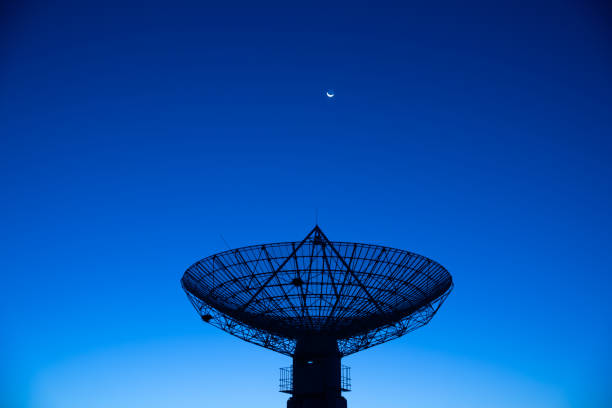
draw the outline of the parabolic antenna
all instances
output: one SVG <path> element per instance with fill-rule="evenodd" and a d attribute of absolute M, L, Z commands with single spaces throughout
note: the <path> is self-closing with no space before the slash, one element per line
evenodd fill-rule
<path fill-rule="evenodd" d="M 346 401 L 339 393 L 348 389 L 342 384 L 340 358 L 401 336 L 428 323 L 452 290 L 452 277 L 444 267 L 429 258 L 407 251 L 377 245 L 330 241 L 316 225 L 302 241 L 256 245 L 225 251 L 200 260 L 188 268 L 180 281 L 191 302 L 204 321 L 242 339 L 289 356 L 293 357 L 293 370 L 285 391 L 292 394 L 287 408 L 312 407 L 346 407 Z"/>

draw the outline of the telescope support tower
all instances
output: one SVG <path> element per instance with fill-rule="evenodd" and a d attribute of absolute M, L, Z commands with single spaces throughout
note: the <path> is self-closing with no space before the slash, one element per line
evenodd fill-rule
<path fill-rule="evenodd" d="M 346 400 L 341 394 L 341 355 L 335 338 L 320 336 L 298 338 L 293 359 L 293 379 L 292 396 L 287 402 L 287 408 L 347 408 Z"/>

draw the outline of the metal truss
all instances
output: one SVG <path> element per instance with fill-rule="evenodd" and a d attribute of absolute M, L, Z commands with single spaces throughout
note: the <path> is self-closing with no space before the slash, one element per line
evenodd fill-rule
<path fill-rule="evenodd" d="M 322 335 L 336 337 L 341 354 L 345 356 L 399 337 L 428 323 L 435 314 L 452 289 L 452 277 L 445 268 L 430 259 L 411 252 L 377 245 L 330 241 L 319 227 L 315 227 L 302 241 L 257 245 L 230 250 L 205 258 L 189 267 L 181 279 L 182 287 L 204 321 L 244 340 L 290 356 L 294 353 L 297 338 L 313 335 Z"/>

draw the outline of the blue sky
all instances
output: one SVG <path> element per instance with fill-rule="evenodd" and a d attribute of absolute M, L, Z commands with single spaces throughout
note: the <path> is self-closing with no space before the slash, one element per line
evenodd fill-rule
<path fill-rule="evenodd" d="M 344 359 L 353 369 L 353 391 L 346 396 L 352 408 L 386 405 L 426 407 L 599 407 L 610 403 L 612 319 L 610 312 L 612 129 L 610 10 L 603 2 L 486 2 L 305 4 L 174 2 L 27 2 L 3 9 L 0 46 L 0 162 L 3 295 L 0 299 L 0 405 L 19 408 L 160 407 L 187 405 L 224 408 L 284 406 L 286 395 L 277 392 L 279 367 L 290 365 L 290 359 L 244 342 L 201 322 L 180 288 L 179 279 L 190 263 L 226 248 L 220 234 L 233 246 L 300 239 L 312 229 L 317 211 L 320 226 L 331 239 L 382 244 L 421 253 L 441 263 L 454 275 L 455 289 L 431 324 L 402 338 Z M 324 96 L 329 87 L 337 93 L 332 100 Z"/>

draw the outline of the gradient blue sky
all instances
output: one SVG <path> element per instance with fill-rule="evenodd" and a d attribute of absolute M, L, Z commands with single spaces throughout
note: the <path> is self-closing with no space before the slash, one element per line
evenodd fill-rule
<path fill-rule="evenodd" d="M 350 408 L 385 406 L 432 408 L 530 408 L 602 407 L 612 403 L 611 230 L 612 14 L 604 2 L 421 2 L 325 4 L 168 2 L 24 2 L 3 8 L 0 26 L 0 210 L 2 295 L 0 301 L 0 406 L 26 408 L 284 407 L 286 395 L 278 393 L 278 368 L 291 364 L 288 358 L 239 340 L 201 322 L 181 290 L 178 279 L 190 263 L 226 248 L 220 234 L 233 246 L 300 239 L 313 227 L 317 208 L 321 227 L 331 239 L 377 243 L 411 250 L 439 261 L 454 275 L 456 288 L 431 324 L 400 339 L 344 359 L 353 369 L 353 391 L 347 395 Z M 330 87 L 338 94 L 330 101 L 323 94 Z"/>

